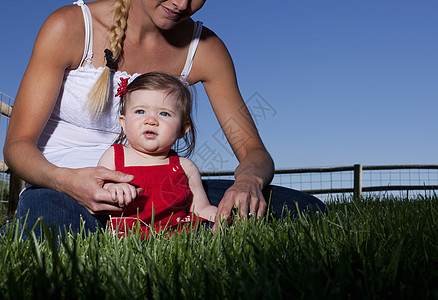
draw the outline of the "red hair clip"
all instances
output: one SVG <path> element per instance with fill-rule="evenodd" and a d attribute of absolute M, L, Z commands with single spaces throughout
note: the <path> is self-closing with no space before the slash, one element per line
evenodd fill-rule
<path fill-rule="evenodd" d="M 131 78 L 129 77 L 127 78 L 120 78 L 121 83 L 118 83 L 117 93 L 116 93 L 115 97 L 119 96 L 121 97 L 125 94 L 128 83 L 128 80 Z"/>

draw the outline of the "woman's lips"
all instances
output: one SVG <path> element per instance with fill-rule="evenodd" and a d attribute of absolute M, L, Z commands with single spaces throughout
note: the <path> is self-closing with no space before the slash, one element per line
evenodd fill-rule
<path fill-rule="evenodd" d="M 174 19 L 180 17 L 181 13 L 179 11 L 175 11 L 168 8 L 164 6 L 162 6 L 163 10 L 169 17 Z"/>

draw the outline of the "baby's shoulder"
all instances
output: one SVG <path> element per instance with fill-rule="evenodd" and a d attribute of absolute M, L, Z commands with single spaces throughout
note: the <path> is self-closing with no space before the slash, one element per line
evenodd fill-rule
<path fill-rule="evenodd" d="M 103 153 L 98 163 L 98 166 L 103 166 L 113 170 L 115 169 L 114 154 L 114 148 L 115 147 L 111 146 Z"/>
<path fill-rule="evenodd" d="M 195 172 L 199 172 L 198 168 L 197 167 L 194 162 L 189 159 L 185 157 L 179 157 L 180 164 L 184 170 L 187 175 L 191 174 Z"/>

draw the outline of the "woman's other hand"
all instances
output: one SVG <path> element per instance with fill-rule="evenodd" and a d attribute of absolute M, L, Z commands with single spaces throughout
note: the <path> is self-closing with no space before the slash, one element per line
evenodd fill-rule
<path fill-rule="evenodd" d="M 59 178 L 59 182 L 57 185 L 57 190 L 70 196 L 87 209 L 92 215 L 113 212 L 123 211 L 117 202 L 113 201 L 110 191 L 104 188 L 103 187 L 106 182 L 111 182 L 128 183 L 133 180 L 134 176 L 132 175 L 128 175 L 118 171 L 114 171 L 104 167 L 87 167 L 89 168 L 74 169 L 60 168 L 56 178 Z"/>

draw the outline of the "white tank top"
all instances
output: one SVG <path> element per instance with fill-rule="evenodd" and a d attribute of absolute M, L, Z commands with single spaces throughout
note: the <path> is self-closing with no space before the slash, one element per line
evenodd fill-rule
<path fill-rule="evenodd" d="M 118 119 L 119 97 L 115 97 L 120 79 L 129 77 L 129 83 L 140 74 L 129 74 L 125 72 L 111 70 L 110 77 L 110 84 L 112 88 L 112 93 L 103 113 L 100 118 L 96 120 L 90 117 L 89 113 L 85 106 L 88 95 L 104 68 L 95 68 L 92 64 L 93 35 L 91 14 L 87 6 L 81 0 L 74 3 L 81 7 L 84 17 L 86 32 L 84 54 L 80 66 L 76 69 L 65 72 L 60 92 L 52 113 L 38 141 L 38 148 L 51 163 L 61 167 L 78 168 L 83 167 L 96 166 L 102 154 L 114 141 L 120 131 Z M 202 22 L 196 22 L 184 69 L 181 74 L 181 80 L 186 82 L 190 72 L 202 29 Z"/>

